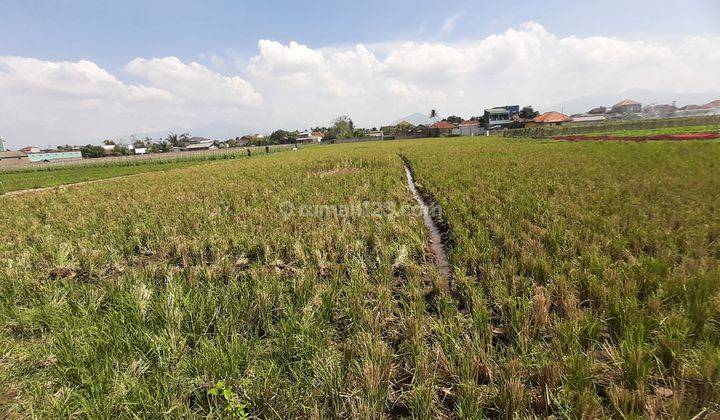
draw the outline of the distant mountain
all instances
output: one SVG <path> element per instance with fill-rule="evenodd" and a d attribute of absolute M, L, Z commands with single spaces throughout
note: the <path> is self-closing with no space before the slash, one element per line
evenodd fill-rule
<path fill-rule="evenodd" d="M 426 124 L 432 123 L 432 119 L 426 115 L 419 113 L 415 113 L 399 119 L 393 121 L 390 125 L 395 125 L 403 121 L 411 122 L 413 125 Z"/>
<path fill-rule="evenodd" d="M 585 96 L 572 99 L 539 108 L 543 111 L 561 111 L 566 114 L 581 113 L 586 112 L 595 107 L 602 106 L 609 107 L 625 99 L 631 99 L 640 102 L 644 105 L 655 103 L 660 104 L 672 104 L 675 100 L 678 107 L 691 104 L 696 104 L 701 105 L 720 98 L 720 93 L 716 92 L 698 93 L 680 93 L 664 92 L 641 89 L 632 89 L 619 93 L 605 93 Z"/>

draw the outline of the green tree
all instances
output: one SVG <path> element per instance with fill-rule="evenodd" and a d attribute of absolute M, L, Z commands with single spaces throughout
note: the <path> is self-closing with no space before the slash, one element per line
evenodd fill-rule
<path fill-rule="evenodd" d="M 103 145 L 114 145 L 116 144 L 113 140 L 107 139 L 103 141 Z"/>
<path fill-rule="evenodd" d="M 166 141 L 173 147 L 180 147 L 179 144 L 179 142 L 178 135 L 174 133 L 169 133 L 165 140 Z"/>
<path fill-rule="evenodd" d="M 114 150 L 113 148 L 112 154 L 116 156 L 122 156 L 129 155 L 132 153 L 131 152 L 127 146 L 123 145 L 115 145 Z"/>
<path fill-rule="evenodd" d="M 173 149 L 170 143 L 164 140 L 159 140 L 158 142 L 150 144 L 148 147 L 148 152 L 151 153 L 164 153 L 169 152 Z"/>
<path fill-rule="evenodd" d="M 535 111 L 532 106 L 525 106 L 520 110 L 519 115 L 522 118 L 527 120 L 532 119 L 538 116 L 539 112 Z"/>
<path fill-rule="evenodd" d="M 284 130 L 277 130 L 270 134 L 268 141 L 271 144 L 280 144 L 289 143 L 290 133 Z"/>
<path fill-rule="evenodd" d="M 335 134 L 337 138 L 349 138 L 353 136 L 354 124 L 351 118 L 347 115 L 343 115 L 338 117 L 333 120 L 331 129 L 334 130 Z"/>
<path fill-rule="evenodd" d="M 183 147 L 187 146 L 190 142 L 190 137 L 188 133 L 184 133 L 177 137 L 180 145 L 179 147 Z"/>
<path fill-rule="evenodd" d="M 179 135 L 175 133 L 170 133 L 165 140 L 173 147 L 184 147 L 188 145 L 190 138 L 188 133 L 184 133 Z"/>
<path fill-rule="evenodd" d="M 406 132 L 411 130 L 415 127 L 413 125 L 406 121 L 402 121 L 395 126 L 395 131 L 398 132 Z"/>
<path fill-rule="evenodd" d="M 458 116 L 453 115 L 441 120 L 454 124 L 459 124 L 463 122 L 465 120 L 464 119 Z"/>
<path fill-rule="evenodd" d="M 105 150 L 100 146 L 91 145 L 87 145 L 80 148 L 81 154 L 83 158 L 99 158 L 105 156 Z"/>

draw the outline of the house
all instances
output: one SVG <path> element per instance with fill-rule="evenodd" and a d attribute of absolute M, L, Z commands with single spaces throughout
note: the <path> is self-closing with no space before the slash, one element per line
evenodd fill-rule
<path fill-rule="evenodd" d="M 304 131 L 297 134 L 296 141 L 300 142 L 311 143 L 321 142 L 324 136 L 323 132 L 317 131 L 310 132 L 308 131 Z"/>
<path fill-rule="evenodd" d="M 445 136 L 451 135 L 453 130 L 457 128 L 456 125 L 446 121 L 440 121 L 435 123 L 430 126 L 430 136 L 436 137 Z"/>
<path fill-rule="evenodd" d="M 571 121 L 574 123 L 596 123 L 605 121 L 608 119 L 603 115 L 595 115 L 581 114 L 576 116 L 571 117 Z"/>
<path fill-rule="evenodd" d="M 502 127 L 508 125 L 512 123 L 511 115 L 512 115 L 511 111 L 504 107 L 493 108 L 484 110 L 483 122 L 486 129 L 497 127 Z"/>
<path fill-rule="evenodd" d="M 380 129 L 384 136 L 389 136 L 394 134 L 395 132 L 396 126 L 392 125 L 394 126 L 381 126 Z"/>
<path fill-rule="evenodd" d="M 640 113 L 642 110 L 642 104 L 636 101 L 630 99 L 626 99 L 616 104 L 611 107 L 611 112 L 616 113 Z"/>
<path fill-rule="evenodd" d="M 82 159 L 82 155 L 79 150 L 59 151 L 47 150 L 45 151 L 41 151 L 37 153 L 28 153 L 28 158 L 31 163 L 48 162 L 64 162 L 80 160 Z"/>
<path fill-rule="evenodd" d="M 571 118 L 559 112 L 551 111 L 542 114 L 532 120 L 532 125 L 559 125 L 565 122 L 571 121 Z"/>
<path fill-rule="evenodd" d="M 367 134 L 368 137 L 375 137 L 383 139 L 384 138 L 384 134 L 383 131 L 369 131 Z"/>
<path fill-rule="evenodd" d="M 103 148 L 105 155 L 109 155 L 113 153 L 116 146 L 115 144 L 102 144 L 101 147 Z"/>
<path fill-rule="evenodd" d="M 32 146 L 27 146 L 20 149 L 20 150 L 25 153 L 36 153 L 40 152 L 40 149 L 38 147 Z"/>
<path fill-rule="evenodd" d="M 135 154 L 146 154 L 147 152 L 147 147 L 144 145 L 140 145 L 136 147 L 134 144 L 131 144 L 126 147 Z M 140 142 L 137 144 L 141 144 Z"/>
<path fill-rule="evenodd" d="M 205 141 L 194 143 L 189 144 L 180 150 L 187 151 L 197 151 L 210 150 L 214 150 L 218 149 L 218 143 L 214 141 L 210 140 L 205 140 Z"/>
<path fill-rule="evenodd" d="M 412 129 L 412 133 L 416 138 L 429 137 L 430 137 L 431 133 L 431 131 L 430 127 L 423 124 L 419 124 Z"/>
<path fill-rule="evenodd" d="M 661 118 L 670 117 L 676 114 L 677 109 L 675 105 L 663 104 L 654 104 L 646 106 L 643 110 L 643 114 L 648 117 Z"/>
<path fill-rule="evenodd" d="M 259 141 L 265 137 L 262 134 L 257 133 L 253 134 L 245 135 L 241 137 L 239 143 L 241 147 L 250 143 L 259 143 Z"/>
<path fill-rule="evenodd" d="M 20 166 L 25 165 L 29 163 L 28 155 L 24 152 L 20 151 L 0 151 L 0 167 L 9 167 Z"/>
<path fill-rule="evenodd" d="M 457 130 L 459 135 L 466 136 L 474 136 L 479 135 L 482 131 L 481 127 L 480 122 L 474 119 L 470 119 L 460 123 Z"/>

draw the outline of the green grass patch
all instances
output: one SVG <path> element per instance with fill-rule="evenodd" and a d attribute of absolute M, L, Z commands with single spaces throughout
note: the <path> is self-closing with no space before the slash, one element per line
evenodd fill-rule
<path fill-rule="evenodd" d="M 7 169 L 0 171 L 0 194 L 20 190 L 50 187 L 149 172 L 172 170 L 214 161 L 247 157 L 246 149 L 185 156 L 180 155 L 166 156 L 160 154 L 150 159 L 100 160 L 85 160 L 77 163 L 62 165 L 34 165 L 27 167 Z M 265 154 L 264 148 L 252 147 L 250 156 L 256 156 Z M 291 146 L 272 146 L 271 152 L 284 150 Z"/>

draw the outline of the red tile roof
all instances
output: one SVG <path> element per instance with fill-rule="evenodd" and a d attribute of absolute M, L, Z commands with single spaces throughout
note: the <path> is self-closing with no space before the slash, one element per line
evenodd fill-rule
<path fill-rule="evenodd" d="M 443 129 L 450 129 L 455 128 L 457 127 L 453 124 L 445 121 L 440 121 L 435 123 L 430 127 L 434 128 Z"/>
<path fill-rule="evenodd" d="M 570 121 L 571 119 L 567 116 L 558 112 L 552 111 L 544 113 L 533 119 L 534 122 L 539 123 L 554 123 Z"/>
<path fill-rule="evenodd" d="M 319 137 L 323 137 L 324 135 L 324 133 L 320 131 L 314 131 L 310 134 L 313 136 Z"/>
<path fill-rule="evenodd" d="M 626 99 L 612 106 L 614 107 L 618 107 L 632 105 L 640 105 L 640 103 L 636 101 L 630 99 Z"/>
<path fill-rule="evenodd" d="M 480 123 L 476 120 L 472 119 L 464 121 L 463 122 L 458 125 L 460 126 L 472 126 L 477 125 Z"/>
<path fill-rule="evenodd" d="M 708 103 L 703 106 L 705 108 L 713 108 L 720 107 L 720 99 Z"/>

